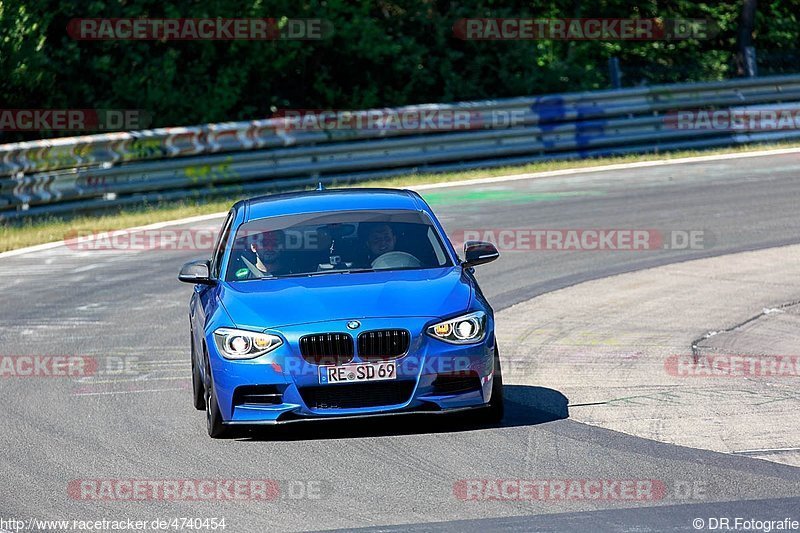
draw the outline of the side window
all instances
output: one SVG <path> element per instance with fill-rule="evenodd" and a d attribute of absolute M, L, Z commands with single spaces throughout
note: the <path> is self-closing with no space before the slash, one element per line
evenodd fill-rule
<path fill-rule="evenodd" d="M 224 223 L 219 235 L 212 259 L 211 268 L 211 276 L 214 278 L 219 278 L 221 264 L 224 252 L 228 241 L 234 214 L 235 212 L 231 211 Z"/>

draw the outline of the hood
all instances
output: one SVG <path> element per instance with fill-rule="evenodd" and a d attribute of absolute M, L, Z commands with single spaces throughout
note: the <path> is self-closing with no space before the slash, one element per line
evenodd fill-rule
<path fill-rule="evenodd" d="M 225 283 L 220 286 L 219 298 L 237 327 L 255 330 L 330 320 L 387 317 L 440 317 L 467 310 L 472 297 L 471 281 L 458 266 L 440 269 L 409 270 L 345 274 L 329 274 L 307 277 L 296 277 Z"/>

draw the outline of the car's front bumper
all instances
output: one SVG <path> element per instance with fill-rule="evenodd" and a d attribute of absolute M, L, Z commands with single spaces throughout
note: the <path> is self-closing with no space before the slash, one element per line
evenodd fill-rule
<path fill-rule="evenodd" d="M 312 406 L 306 400 L 310 389 L 329 391 L 335 387 L 344 387 L 333 392 L 346 395 L 349 383 L 319 385 L 319 366 L 304 361 L 299 349 L 299 337 L 313 333 L 351 333 L 355 339 L 357 334 L 346 329 L 347 319 L 289 327 L 268 331 L 282 336 L 284 343 L 278 349 L 262 357 L 245 361 L 233 361 L 222 358 L 210 336 L 207 341 L 215 390 L 224 423 L 233 425 L 244 424 L 277 424 L 335 418 L 352 418 L 391 414 L 430 413 L 448 413 L 486 406 L 491 396 L 495 338 L 492 318 L 487 315 L 486 334 L 481 342 L 465 345 L 454 345 L 431 337 L 423 333 L 433 320 L 429 317 L 394 319 L 359 319 L 362 324 L 357 332 L 381 329 L 403 328 L 411 331 L 411 342 L 407 354 L 396 359 L 397 380 L 370 382 L 368 386 L 381 393 L 380 387 L 392 387 L 400 392 L 385 395 L 388 403 L 364 407 L 322 408 Z M 256 386 L 269 387 L 281 403 L 243 403 L 236 389 Z M 469 378 L 471 386 L 456 390 L 441 384 L 460 377 Z M 362 362 L 356 353 L 353 363 Z"/>
<path fill-rule="evenodd" d="M 378 412 L 352 415 L 322 416 L 285 417 L 276 419 L 260 420 L 253 421 L 247 420 L 234 420 L 222 422 L 224 425 L 235 426 L 267 426 L 292 424 L 312 422 L 324 420 L 360 420 L 373 418 L 402 417 L 413 416 L 417 417 L 432 416 L 446 414 L 454 414 L 482 410 L 488 407 L 484 404 L 479 405 L 433 411 L 429 410 L 408 409 L 404 410 L 382 410 Z"/>

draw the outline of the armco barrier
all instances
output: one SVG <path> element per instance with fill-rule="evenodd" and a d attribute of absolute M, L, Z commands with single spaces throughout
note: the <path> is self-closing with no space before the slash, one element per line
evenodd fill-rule
<path fill-rule="evenodd" d="M 413 106 L 391 110 L 400 114 L 424 111 L 468 111 L 475 117 L 487 119 L 475 129 L 446 131 L 413 131 L 389 129 L 341 129 L 322 131 L 302 131 L 291 129 L 284 118 L 132 132 L 113 133 L 0 145 L 0 219 L 77 211 L 165 199 L 189 198 L 211 194 L 245 194 L 334 182 L 351 182 L 423 171 L 432 172 L 510 165 L 549 159 L 566 159 L 667 150 L 700 148 L 800 138 L 800 128 L 769 131 L 681 130 L 668 123 L 667 113 L 690 109 L 795 108 L 800 102 L 800 74 L 707 83 L 666 85 L 621 90 L 576 93 L 449 104 Z M 515 125 L 492 124 L 489 118 L 500 111 L 515 112 Z"/>

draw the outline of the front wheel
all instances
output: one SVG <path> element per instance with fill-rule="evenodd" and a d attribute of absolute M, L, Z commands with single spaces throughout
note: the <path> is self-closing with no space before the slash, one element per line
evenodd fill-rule
<path fill-rule="evenodd" d="M 208 435 L 213 438 L 224 438 L 229 430 L 224 426 L 213 384 L 213 379 L 211 375 L 210 365 L 206 361 L 206 376 L 204 390 L 205 388 L 205 405 Z"/>
<path fill-rule="evenodd" d="M 502 372 L 500 363 L 499 350 L 495 344 L 495 353 L 492 390 L 490 401 L 485 409 L 484 418 L 485 422 L 491 424 L 497 424 L 501 423 L 504 416 L 504 404 L 503 387 Z"/>
<path fill-rule="evenodd" d="M 192 334 L 191 346 L 191 362 L 192 382 L 193 404 L 196 409 L 201 411 L 206 408 L 205 392 L 201 376 L 197 367 L 194 345 L 194 339 Z"/>

